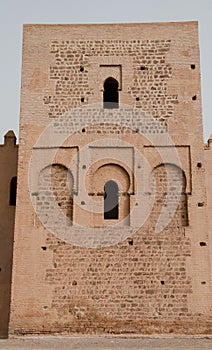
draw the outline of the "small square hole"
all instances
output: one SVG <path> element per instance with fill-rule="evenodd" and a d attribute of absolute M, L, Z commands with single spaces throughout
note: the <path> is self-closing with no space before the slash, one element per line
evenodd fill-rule
<path fill-rule="evenodd" d="M 200 242 L 200 244 L 199 242 L 200 246 L 207 246 L 207 243 L 205 242 Z"/>
<path fill-rule="evenodd" d="M 134 241 L 133 243 L 133 239 L 128 239 L 128 243 L 129 245 L 133 245 Z"/>

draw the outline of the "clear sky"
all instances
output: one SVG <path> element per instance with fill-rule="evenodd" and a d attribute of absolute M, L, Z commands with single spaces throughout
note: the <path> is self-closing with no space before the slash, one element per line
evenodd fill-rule
<path fill-rule="evenodd" d="M 1 105 L 0 142 L 2 142 L 2 137 L 9 129 L 13 129 L 18 136 L 18 129 L 20 105 L 21 50 L 22 40 L 22 23 L 97 23 L 130 22 L 151 22 L 182 21 L 199 20 L 199 32 L 201 59 L 202 94 L 203 106 L 204 137 L 206 141 L 212 131 L 212 0 L 0 0 L 0 75 L 1 79 L 0 90 Z"/>

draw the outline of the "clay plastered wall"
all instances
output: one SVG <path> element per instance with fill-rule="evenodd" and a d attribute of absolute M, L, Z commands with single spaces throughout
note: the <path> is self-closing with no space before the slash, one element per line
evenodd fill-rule
<path fill-rule="evenodd" d="M 0 328 L 0 336 L 7 336 L 8 330 L 10 306 L 11 276 L 12 270 L 13 241 L 14 237 L 15 206 L 10 204 L 10 184 L 13 177 L 17 176 L 17 158 L 18 148 L 15 142 L 15 135 L 10 131 L 5 137 L 5 143 L 0 146 L 0 169 L 1 175 L 0 198 L 1 198 L 0 205 L 0 254 Z"/>
<path fill-rule="evenodd" d="M 19 175 L 21 179 L 16 221 L 12 305 L 10 333 L 57 332 L 124 332 L 128 331 L 141 332 L 186 332 L 195 333 L 197 322 L 201 322 L 198 331 L 207 332 L 209 327 L 202 321 L 210 312 L 209 266 L 208 251 L 199 242 L 206 242 L 208 233 L 205 212 L 204 171 L 196 165 L 203 157 L 201 128 L 201 108 L 199 78 L 199 55 L 196 23 L 105 25 L 24 26 L 21 111 Z M 99 155 L 103 155 L 104 162 L 99 165 L 114 164 L 123 170 L 113 172 L 111 167 L 107 168 L 121 187 L 128 182 L 121 178 L 128 174 L 129 185 L 123 196 L 123 217 L 127 218 L 122 226 L 120 220 L 113 229 L 110 222 L 103 228 L 103 210 L 104 188 L 99 190 L 100 182 L 93 186 L 94 167 L 100 162 Z M 166 226 L 156 233 L 157 220 L 162 205 L 175 206 L 178 194 L 173 186 L 171 196 L 166 204 L 167 187 L 166 171 L 156 171 L 162 162 L 174 169 L 174 178 L 183 186 L 176 213 Z M 103 95 L 103 82 L 108 75 L 118 80 L 120 108 L 115 110 L 104 110 L 102 105 Z M 48 154 L 50 163 L 54 164 L 52 173 L 57 179 L 49 185 L 50 174 L 44 170 L 48 165 Z M 155 183 L 156 197 L 152 196 L 149 178 L 152 173 L 156 178 Z M 71 185 L 64 182 L 64 171 L 71 174 L 72 183 L 69 195 L 67 189 Z M 110 239 L 118 235 L 122 238 L 109 246 Z M 149 207 L 155 203 L 153 209 L 143 221 Z M 53 215 L 57 207 L 61 208 L 61 215 Z M 64 232 L 59 236 L 54 233 L 62 227 Z M 99 237 L 103 237 L 102 244 L 98 244 Z M 33 191 L 30 199 L 29 187 Z M 96 212 L 92 212 L 91 201 Z M 99 106 L 89 106 L 95 102 Z"/>
<path fill-rule="evenodd" d="M 212 221 L 210 217 L 211 216 L 212 204 L 212 180 L 211 182 L 212 176 L 212 146 L 211 148 L 212 137 L 210 136 L 208 143 L 205 147 L 204 155 L 205 157 L 205 163 L 206 179 L 207 199 L 207 210 L 209 221 L 208 219 L 209 224 L 208 228 L 209 232 L 208 242 L 210 251 L 211 271 L 212 274 Z"/>

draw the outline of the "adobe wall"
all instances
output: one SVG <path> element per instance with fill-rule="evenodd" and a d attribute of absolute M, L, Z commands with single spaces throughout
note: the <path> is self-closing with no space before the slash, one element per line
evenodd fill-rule
<path fill-rule="evenodd" d="M 212 222 L 211 218 L 212 208 L 212 162 L 212 145 L 211 147 L 212 141 L 212 137 L 211 135 L 208 141 L 208 142 L 205 146 L 204 156 L 205 162 L 206 180 L 207 200 L 207 205 L 208 219 L 209 225 L 208 230 L 209 228 L 209 234 L 208 243 L 210 251 L 211 271 L 211 275 L 212 273 Z"/>
<path fill-rule="evenodd" d="M 0 205 L 0 243 L 0 302 L 0 336 L 7 336 L 9 322 L 11 282 L 12 265 L 13 247 L 14 232 L 15 210 L 15 205 L 10 203 L 10 185 L 12 178 L 17 176 L 18 146 L 16 143 L 16 138 L 13 132 L 9 131 L 4 137 L 4 144 L 0 146 L 0 171 L 1 175 L 0 198 L 1 198 Z"/>
<path fill-rule="evenodd" d="M 24 25 L 21 106 L 18 202 L 15 231 L 10 334 L 43 333 L 97 332 L 127 333 L 211 333 L 210 318 L 211 302 L 209 256 L 208 246 L 201 243 L 208 241 L 204 168 L 197 165 L 203 161 L 203 150 L 198 33 L 197 22 L 179 23 L 103 25 Z M 104 219 L 105 185 L 110 180 L 116 181 L 119 189 L 119 217 L 116 221 Z M 119 109 L 103 109 L 104 80 L 109 77 L 117 80 L 119 87 Z"/>

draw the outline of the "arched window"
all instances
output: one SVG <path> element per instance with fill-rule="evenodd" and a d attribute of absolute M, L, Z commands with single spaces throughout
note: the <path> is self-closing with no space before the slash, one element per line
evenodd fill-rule
<path fill-rule="evenodd" d="M 104 102 L 104 108 L 108 109 L 117 108 L 119 107 L 119 102 L 118 85 L 118 81 L 115 79 L 111 77 L 110 77 L 106 79 L 104 83 L 104 96 L 103 94 Z"/>
<path fill-rule="evenodd" d="M 186 177 L 184 172 L 179 166 L 172 164 L 166 163 L 158 166 L 153 170 L 155 191 L 155 201 L 153 209 L 153 212 L 156 217 L 156 220 L 160 220 L 161 225 L 169 225 L 169 227 L 181 227 L 189 225 L 188 214 L 188 210 L 186 188 Z"/>
<path fill-rule="evenodd" d="M 107 220 L 117 220 L 119 217 L 119 206 L 118 201 L 119 203 L 118 194 L 118 185 L 113 181 L 111 180 L 107 182 L 104 187 L 104 219 Z"/>
<path fill-rule="evenodd" d="M 17 182 L 17 178 L 16 176 L 12 178 L 10 184 L 10 194 L 9 203 L 11 206 L 15 206 L 16 204 L 16 198 Z"/>
<path fill-rule="evenodd" d="M 67 225 L 73 225 L 73 186 L 74 182 L 72 174 L 64 165 L 60 164 L 53 164 L 43 169 L 40 173 L 38 185 L 38 189 L 39 195 L 37 201 L 36 210 L 39 216 L 49 224 L 50 221 L 56 227 L 61 224 L 58 218 L 58 214 L 60 211 L 61 217 L 67 217 L 66 221 Z M 55 208 L 52 202 L 57 204 L 56 208 L 58 208 L 59 212 L 55 212 Z"/>

